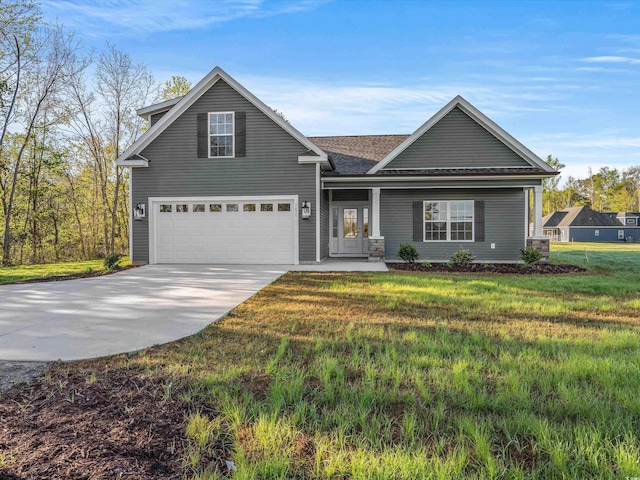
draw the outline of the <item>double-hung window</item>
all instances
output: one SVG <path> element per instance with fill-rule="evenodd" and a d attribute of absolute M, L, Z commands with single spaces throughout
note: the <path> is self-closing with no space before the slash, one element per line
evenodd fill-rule
<path fill-rule="evenodd" d="M 211 112 L 209 115 L 209 157 L 226 158 L 234 157 L 234 112 Z"/>
<path fill-rule="evenodd" d="M 473 241 L 474 235 L 474 202 L 466 200 L 461 201 L 424 201 L 424 241 Z"/>

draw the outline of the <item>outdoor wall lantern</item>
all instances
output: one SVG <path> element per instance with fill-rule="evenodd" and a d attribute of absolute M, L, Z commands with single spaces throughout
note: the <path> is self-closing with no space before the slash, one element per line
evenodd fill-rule
<path fill-rule="evenodd" d="M 302 207 L 301 211 L 302 219 L 309 219 L 311 216 L 311 202 L 306 201 L 302 203 Z"/>
<path fill-rule="evenodd" d="M 138 203 L 135 208 L 134 211 L 134 220 L 139 221 L 145 218 L 146 214 L 146 207 L 144 203 Z"/>

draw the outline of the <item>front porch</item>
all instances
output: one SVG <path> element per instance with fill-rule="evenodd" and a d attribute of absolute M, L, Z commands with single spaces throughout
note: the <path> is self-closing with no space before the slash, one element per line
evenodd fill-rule
<path fill-rule="evenodd" d="M 383 262 L 385 257 L 385 249 L 384 238 L 380 233 L 380 188 L 372 188 L 368 189 L 328 190 L 329 210 L 329 257 L 333 259 L 346 258 L 362 258 L 372 262 Z"/>
<path fill-rule="evenodd" d="M 389 195 L 405 197 L 404 191 L 396 187 L 383 194 L 385 226 L 381 226 L 381 187 L 368 186 L 364 188 L 346 188 L 342 185 L 329 189 L 325 183 L 326 200 L 328 204 L 328 255 L 329 259 L 348 258 L 361 258 L 373 262 L 384 262 L 386 258 L 394 258 L 399 243 L 411 243 L 430 246 L 429 250 L 434 250 L 437 246 L 457 243 L 453 241 L 426 243 L 421 240 L 420 216 L 414 212 L 413 221 L 406 217 L 405 207 L 401 207 L 396 216 L 396 203 L 391 202 Z M 482 217 L 482 228 L 487 230 L 487 240 L 474 229 L 473 243 L 481 253 L 484 247 L 491 252 L 501 248 L 504 243 L 505 228 L 511 232 L 512 240 L 509 259 L 495 257 L 488 253 L 478 256 L 479 261 L 520 261 L 520 249 L 526 246 L 534 248 L 542 252 L 543 262 L 549 259 L 549 239 L 542 234 L 542 185 L 528 185 L 519 187 L 509 186 L 511 193 L 519 190 L 520 194 L 507 202 L 512 206 L 503 205 L 501 210 L 507 217 L 502 216 L 499 225 L 493 220 L 496 214 L 488 214 L 486 228 Z M 464 198 L 473 199 L 484 208 L 487 196 L 492 189 L 476 189 L 477 195 L 470 190 L 457 186 L 450 190 L 460 193 L 449 193 L 449 197 L 458 200 Z M 406 190 L 406 198 L 413 193 L 413 201 L 435 197 L 442 201 L 445 196 L 443 188 L 428 189 Z M 523 225 L 519 220 L 505 226 L 505 218 L 512 216 L 508 213 L 520 205 L 524 205 L 524 214 L 514 215 L 512 219 L 524 218 Z M 407 220 L 394 222 L 393 218 L 401 216 Z M 449 254 L 443 258 L 435 260 L 445 261 Z M 385 239 L 382 232 L 390 238 Z M 425 192 L 424 196 L 416 192 Z M 388 247 L 394 251 L 387 252 Z M 517 235 L 516 230 L 523 232 Z"/>

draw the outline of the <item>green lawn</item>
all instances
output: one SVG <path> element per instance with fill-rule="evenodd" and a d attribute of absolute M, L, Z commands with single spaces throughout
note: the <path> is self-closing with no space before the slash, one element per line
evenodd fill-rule
<path fill-rule="evenodd" d="M 576 264 L 581 265 L 603 271 L 607 271 L 612 273 L 621 272 L 633 272 L 638 273 L 640 270 L 640 244 L 618 242 L 612 243 L 579 242 L 574 244 L 566 243 L 551 243 L 551 261 Z"/>
<path fill-rule="evenodd" d="M 0 284 L 14 283 L 27 280 L 47 278 L 57 276 L 63 276 L 83 273 L 103 271 L 103 259 L 72 262 L 68 262 L 49 264 L 26 265 L 13 267 L 0 267 Z M 120 265 L 125 266 L 130 264 L 128 258 L 124 258 Z"/>
<path fill-rule="evenodd" d="M 615 244 L 552 245 L 552 259 L 588 265 L 588 273 L 576 275 L 489 275 L 385 273 L 331 274 L 289 273 L 237 308 L 227 318 L 188 339 L 145 350 L 136 355 L 59 365 L 58 370 L 81 372 L 90 384 L 115 371 L 167 376 L 173 379 L 153 394 L 158 410 L 174 394 L 187 403 L 184 435 L 188 443 L 183 457 L 187 478 L 206 480 L 229 477 L 223 460 L 232 460 L 237 468 L 232 479 L 466 479 L 471 478 L 522 479 L 623 479 L 640 475 L 640 245 Z M 127 401 L 114 391 L 115 405 L 136 418 Z"/>
<path fill-rule="evenodd" d="M 584 260 L 584 245 L 552 247 L 554 258 L 587 264 L 595 270 L 583 275 L 539 276 L 417 274 L 288 274 L 233 311 L 229 317 L 187 340 L 146 350 L 132 359 L 110 358 L 110 368 L 142 368 L 171 375 L 188 388 L 183 397 L 199 407 L 187 418 L 186 433 L 191 442 L 185 462 L 194 479 L 222 478 L 226 470 L 206 469 L 200 460 L 215 455 L 235 461 L 237 479 L 341 478 L 371 479 L 484 478 L 623 478 L 640 476 L 640 276 L 637 269 L 640 245 L 587 245 L 589 261 Z M 99 368 L 101 361 L 82 365 L 83 369 Z"/>

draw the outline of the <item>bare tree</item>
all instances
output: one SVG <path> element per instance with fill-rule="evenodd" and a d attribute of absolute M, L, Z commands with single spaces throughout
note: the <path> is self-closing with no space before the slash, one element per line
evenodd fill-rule
<path fill-rule="evenodd" d="M 36 125 L 41 119 L 42 112 L 46 109 L 47 102 L 53 101 L 53 97 L 59 92 L 65 77 L 66 70 L 72 60 L 75 46 L 72 36 L 65 33 L 61 27 L 42 28 L 34 40 L 38 45 L 38 57 L 33 59 L 28 69 L 23 72 L 24 83 L 18 87 L 24 87 L 16 105 L 16 117 L 24 129 L 23 141 L 12 163 L 10 176 L 6 181 L 4 188 L 8 194 L 5 210 L 2 265 L 8 265 L 11 261 L 11 223 L 13 206 L 20 168 L 22 160 Z"/>
<path fill-rule="evenodd" d="M 95 93 L 89 90 L 82 75 L 78 75 L 70 84 L 71 97 L 76 114 L 71 124 L 79 140 L 92 160 L 94 165 L 103 206 L 103 237 L 105 253 L 114 252 L 119 210 L 118 206 L 121 200 L 123 172 L 115 166 L 115 161 L 129 144 L 133 143 L 142 132 L 144 121 L 135 114 L 135 110 L 147 102 L 157 98 L 158 91 L 156 83 L 145 65 L 134 63 L 128 54 L 117 50 L 113 45 L 108 44 L 107 49 L 99 58 L 94 79 Z"/>

